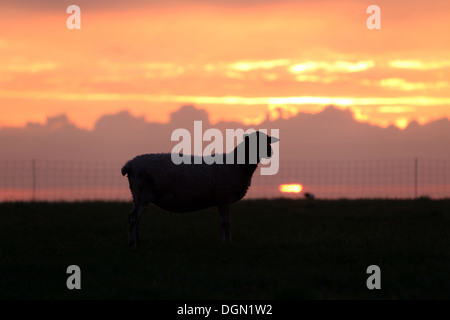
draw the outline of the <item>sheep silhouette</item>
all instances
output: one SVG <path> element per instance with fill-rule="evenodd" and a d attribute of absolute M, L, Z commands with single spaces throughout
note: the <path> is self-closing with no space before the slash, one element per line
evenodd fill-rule
<path fill-rule="evenodd" d="M 128 177 L 130 190 L 133 197 L 134 209 L 129 215 L 129 245 L 138 247 L 139 243 L 138 225 L 141 217 L 151 202 L 162 209 L 173 212 L 185 212 L 199 210 L 214 206 L 218 208 L 220 223 L 219 239 L 225 242 L 231 242 L 229 206 L 245 196 L 251 184 L 251 180 L 261 158 L 269 158 L 274 154 L 270 144 L 280 141 L 275 137 L 271 137 L 259 131 L 244 135 L 243 141 L 234 150 L 227 154 L 223 154 L 223 164 L 214 163 L 208 164 L 204 162 L 205 158 L 201 164 L 196 165 L 192 155 L 191 164 L 182 163 L 177 165 L 172 162 L 170 153 L 150 154 L 139 155 L 126 163 L 121 170 L 122 174 Z M 242 154 L 241 150 L 245 150 L 243 161 L 237 161 Z M 230 164 L 225 159 L 234 159 L 234 163 Z M 251 143 L 256 143 L 256 148 L 250 148 Z M 252 153 L 256 150 L 256 156 Z M 256 157 L 256 161 L 251 160 Z"/>

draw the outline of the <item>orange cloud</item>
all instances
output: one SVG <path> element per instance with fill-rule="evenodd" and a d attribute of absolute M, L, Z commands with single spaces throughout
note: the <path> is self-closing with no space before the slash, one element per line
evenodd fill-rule
<path fill-rule="evenodd" d="M 450 67 L 450 60 L 432 61 L 425 62 L 418 60 L 396 60 L 392 61 L 389 61 L 389 65 L 394 68 L 406 69 L 425 70 L 430 70 L 439 69 L 443 68 Z"/>
<path fill-rule="evenodd" d="M 341 61 L 326 62 L 322 61 L 317 62 L 315 61 L 310 61 L 303 63 L 292 65 L 289 70 L 293 73 L 298 73 L 309 72 L 318 70 L 322 70 L 328 73 L 343 72 L 357 72 L 364 71 L 368 69 L 373 68 L 375 65 L 374 61 L 368 60 L 366 61 L 359 61 L 355 62 Z"/>
<path fill-rule="evenodd" d="M 448 86 L 448 83 L 443 81 L 431 83 L 419 82 L 409 82 L 403 79 L 399 78 L 390 78 L 388 79 L 382 79 L 379 83 L 380 87 L 385 87 L 389 89 L 395 89 L 405 91 L 411 91 L 429 89 L 440 89 Z"/>
<path fill-rule="evenodd" d="M 194 103 L 209 110 L 213 120 L 234 119 L 249 122 L 263 121 L 268 111 L 273 119 L 277 116 L 274 107 L 282 109 L 286 117 L 300 110 L 313 113 L 330 104 L 355 110 L 357 119 L 381 125 L 395 124 L 398 118 L 430 120 L 450 116 L 450 93 L 447 79 L 450 62 L 447 57 L 450 45 L 446 38 L 450 31 L 448 20 L 449 2 L 441 2 L 437 5 L 408 4 L 408 9 L 394 1 L 382 5 L 383 19 L 381 32 L 370 31 L 365 27 L 366 7 L 358 1 L 351 0 L 342 4 L 330 1 L 260 2 L 256 5 L 246 6 L 232 2 L 220 6 L 213 2 L 177 3 L 173 5 L 152 5 L 137 3 L 101 10 L 99 5 L 82 4 L 82 30 L 70 31 L 65 27 L 66 12 L 56 8 L 34 12 L 18 5 L 0 5 L 3 17 L 0 21 L 0 28 L 5 31 L 0 38 L 0 109 L 2 113 L 2 125 L 22 125 L 29 121 L 41 121 L 47 114 L 64 113 L 83 127 L 91 126 L 99 114 L 115 110 L 128 109 L 156 121 L 165 121 L 170 111 L 185 103 Z M 387 108 L 413 108 L 410 112 L 386 112 Z M 408 15 L 395 15 L 408 10 Z"/>

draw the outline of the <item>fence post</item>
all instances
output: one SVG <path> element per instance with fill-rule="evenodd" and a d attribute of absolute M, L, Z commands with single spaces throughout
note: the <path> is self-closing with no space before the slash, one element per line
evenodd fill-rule
<path fill-rule="evenodd" d="M 34 159 L 32 159 L 32 201 L 34 202 L 36 199 L 36 160 Z"/>
<path fill-rule="evenodd" d="M 417 199 L 418 197 L 418 159 L 416 156 L 414 163 L 414 198 Z"/>

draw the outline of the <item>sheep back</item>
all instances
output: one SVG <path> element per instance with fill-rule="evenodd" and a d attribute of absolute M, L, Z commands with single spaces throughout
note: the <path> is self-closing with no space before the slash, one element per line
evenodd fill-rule
<path fill-rule="evenodd" d="M 176 212 L 183 212 L 199 210 L 212 206 L 230 204 L 238 201 L 244 197 L 250 185 L 251 176 L 246 175 L 240 165 L 226 164 L 194 164 L 193 156 L 190 164 L 181 164 L 177 165 L 172 162 L 170 153 L 162 154 L 147 154 L 138 156 L 126 163 L 122 169 L 122 175 L 128 174 L 131 192 L 135 201 L 147 204 L 151 202 L 166 210 Z"/>

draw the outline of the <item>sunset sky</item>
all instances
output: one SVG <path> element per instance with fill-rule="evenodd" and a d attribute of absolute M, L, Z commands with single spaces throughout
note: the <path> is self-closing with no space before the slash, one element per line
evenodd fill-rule
<path fill-rule="evenodd" d="M 64 114 L 80 128 L 91 128 L 100 116 L 126 110 L 137 116 L 143 116 L 149 121 L 167 122 L 172 112 L 184 104 L 193 104 L 209 112 L 212 123 L 222 120 L 237 120 L 256 125 L 270 114 L 271 120 L 279 116 L 288 117 L 300 112 L 317 113 L 330 104 L 351 109 L 356 119 L 385 127 L 392 124 L 403 128 L 413 119 L 422 124 L 440 118 L 450 118 L 450 0 L 423 1 L 409 0 L 368 2 L 359 0 L 339 1 L 228 0 L 158 1 L 32 1 L 20 0 L 12 2 L 0 0 L 0 127 L 20 127 L 29 122 L 43 123 L 47 117 Z M 70 30 L 66 27 L 67 7 L 76 3 L 81 9 L 81 30 Z M 381 30 L 368 30 L 366 7 L 376 3 L 381 9 Z"/>

